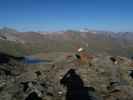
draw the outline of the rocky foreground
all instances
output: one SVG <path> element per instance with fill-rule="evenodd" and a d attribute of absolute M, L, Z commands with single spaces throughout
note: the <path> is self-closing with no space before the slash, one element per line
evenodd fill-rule
<path fill-rule="evenodd" d="M 52 63 L 46 64 L 24 64 L 19 60 L 10 56 L 5 55 L 1 57 L 0 66 L 0 100 L 133 100 L 133 71 L 132 60 L 122 57 L 113 57 L 105 55 L 96 55 L 92 57 L 88 57 L 84 56 L 80 58 L 78 55 L 69 55 L 62 57 L 57 57 L 57 59 L 62 58 L 57 61 Z M 80 59 L 83 58 L 85 59 Z M 6 60 L 1 60 L 4 59 Z"/>

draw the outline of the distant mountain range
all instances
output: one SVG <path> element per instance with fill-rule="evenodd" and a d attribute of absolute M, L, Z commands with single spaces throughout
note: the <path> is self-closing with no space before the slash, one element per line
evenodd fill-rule
<path fill-rule="evenodd" d="M 105 53 L 103 52 L 109 53 L 115 55 L 128 56 L 132 56 L 133 54 L 133 32 L 121 32 L 117 33 L 104 31 L 97 31 L 81 30 L 77 31 L 73 30 L 70 30 L 59 32 L 20 32 L 14 29 L 9 28 L 5 27 L 5 28 L 0 29 L 0 41 L 5 42 L 5 41 L 9 43 L 9 42 L 21 45 L 23 46 L 20 46 L 26 50 L 29 50 L 28 54 L 32 53 L 45 52 L 59 51 L 68 52 L 75 51 L 77 48 L 82 47 L 91 52 L 98 52 Z M 0 46 L 0 48 L 5 48 L 1 46 Z"/>

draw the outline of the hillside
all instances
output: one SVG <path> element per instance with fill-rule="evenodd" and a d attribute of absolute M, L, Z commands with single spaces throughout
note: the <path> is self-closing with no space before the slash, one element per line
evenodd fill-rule
<path fill-rule="evenodd" d="M 13 47 L 17 47 L 14 49 L 20 48 L 24 49 L 25 54 L 32 54 L 44 52 L 54 52 L 52 51 L 59 52 L 71 52 L 76 50 L 80 47 L 82 47 L 86 49 L 91 52 L 96 53 L 108 53 L 108 54 L 124 56 L 131 57 L 133 54 L 133 33 L 131 32 L 124 32 L 118 33 L 99 31 L 84 31 L 86 32 L 70 30 L 66 31 L 49 33 L 45 32 L 19 32 L 13 29 L 5 28 L 4 28 L 0 30 L 0 41 L 5 41 L 7 46 L 8 47 L 12 46 Z M 15 46 L 18 44 L 20 44 L 19 46 Z M 1 45 L 1 48 L 3 48 L 3 45 Z M 15 51 L 15 50 L 11 50 L 11 51 Z M 16 51 L 20 51 L 19 50 L 16 50 Z M 6 49 L 5 46 L 4 49 Z M 24 50 L 20 50 L 21 51 L 23 51 Z M 7 45 L 9 44 L 10 46 Z"/>

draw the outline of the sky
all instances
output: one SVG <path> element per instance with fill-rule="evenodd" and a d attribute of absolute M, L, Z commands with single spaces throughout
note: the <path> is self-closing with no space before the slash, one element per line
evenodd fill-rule
<path fill-rule="evenodd" d="M 122 31 L 133 31 L 133 0 L 0 0 L 0 27 L 7 27 L 14 28 L 21 31 L 56 31 L 70 29 L 78 29 L 87 28 L 91 30 L 100 30 L 117 31 L 115 32 Z"/>

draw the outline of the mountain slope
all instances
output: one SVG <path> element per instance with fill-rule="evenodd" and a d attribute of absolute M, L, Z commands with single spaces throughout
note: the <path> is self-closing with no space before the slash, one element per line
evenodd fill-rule
<path fill-rule="evenodd" d="M 82 47 L 91 52 L 102 53 L 107 53 L 115 55 L 128 56 L 132 56 L 133 54 L 133 33 L 131 32 L 115 33 L 111 32 L 97 31 L 88 31 L 84 32 L 71 30 L 60 32 L 47 33 L 37 32 L 19 32 L 13 29 L 4 28 L 0 30 L 0 39 L 6 41 L 16 43 L 22 45 L 26 51 L 26 52 L 28 51 L 29 54 L 43 52 L 54 52 L 52 51 L 61 52 L 69 52 L 77 50 L 80 47 Z M 29 53 L 29 50 L 30 51 L 32 52 Z"/>

